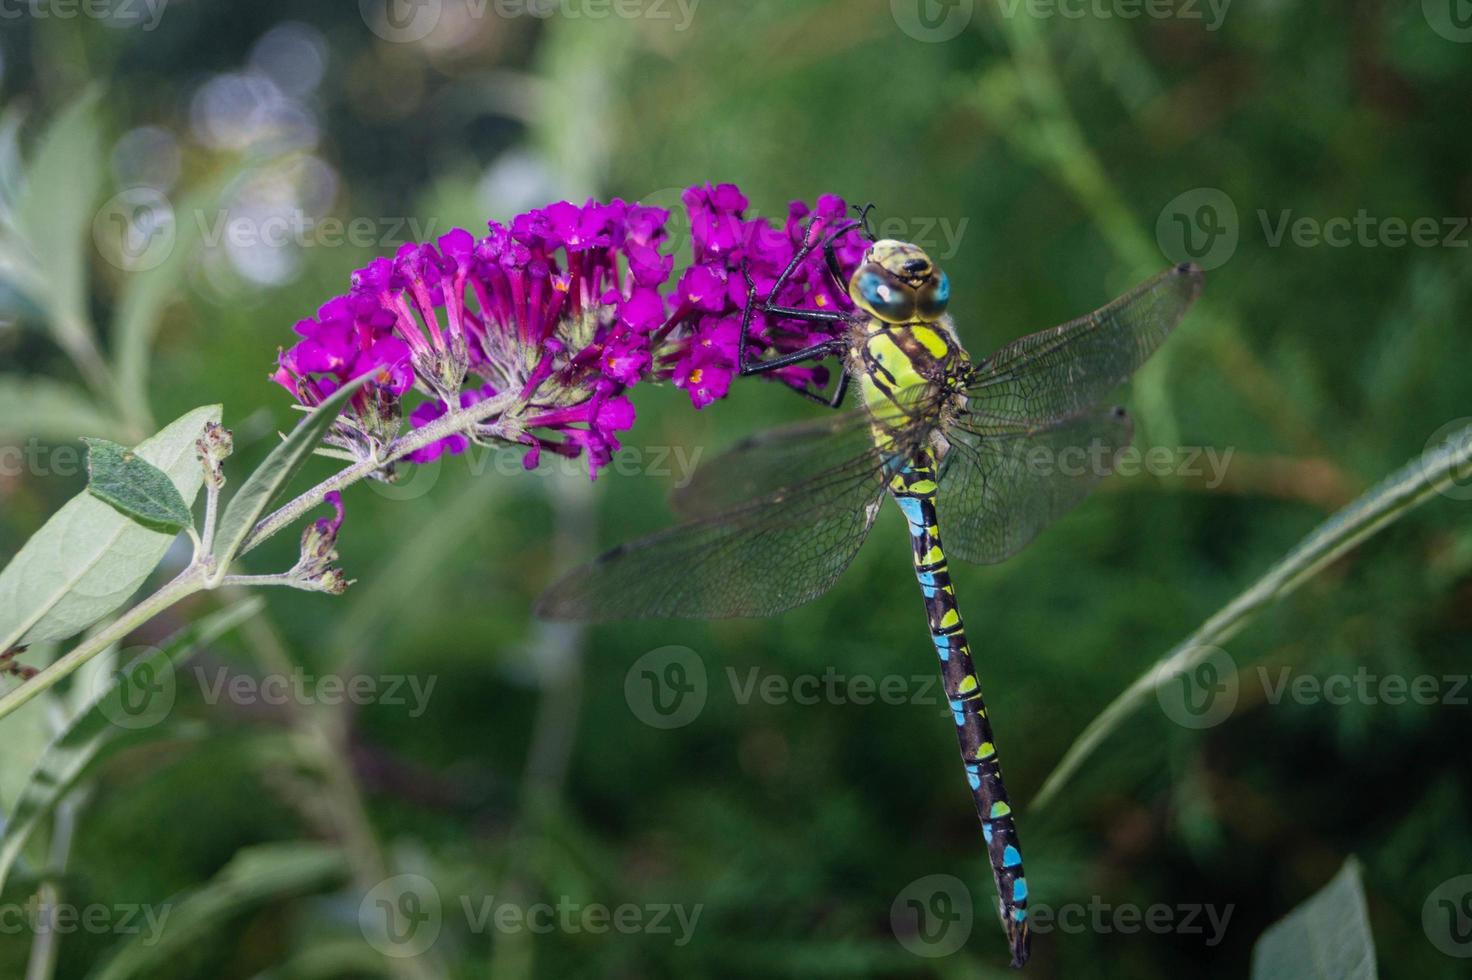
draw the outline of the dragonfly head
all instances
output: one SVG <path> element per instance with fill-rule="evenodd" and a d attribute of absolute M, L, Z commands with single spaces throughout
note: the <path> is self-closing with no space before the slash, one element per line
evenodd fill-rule
<path fill-rule="evenodd" d="M 858 307 L 876 318 L 889 323 L 939 320 L 945 313 L 949 298 L 949 280 L 945 273 L 938 268 L 923 249 L 914 244 L 888 239 L 873 243 L 849 283 L 849 295 Z"/>

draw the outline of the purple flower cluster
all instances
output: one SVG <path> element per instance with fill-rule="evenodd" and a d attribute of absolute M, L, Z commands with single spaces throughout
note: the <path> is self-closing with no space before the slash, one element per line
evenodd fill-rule
<path fill-rule="evenodd" d="M 740 331 L 748 293 L 742 266 L 748 269 L 760 300 L 764 300 L 804 242 L 818 243 L 847 223 L 848 204 L 835 195 L 822 195 L 813 210 L 801 202 L 791 202 L 784 227 L 776 228 L 764 218 L 744 218 L 749 202 L 734 184 L 689 188 L 682 197 L 690 215 L 693 261 L 675 288 L 671 321 L 685 328 L 661 354 L 660 367 L 669 369 L 675 384 L 687 390 L 698 409 L 724 397 L 739 368 Z M 815 251 L 775 298 L 777 306 L 852 311 L 847 293 L 834 287 L 820 252 Z M 775 322 L 758 313 L 751 324 L 748 353 L 759 357 L 761 352 L 788 353 L 832 338 L 833 326 L 790 320 Z M 842 273 L 847 278 L 862 259 L 868 243 L 852 228 L 833 242 Z M 827 381 L 825 368 L 793 365 L 768 375 L 798 388 Z"/>
<path fill-rule="evenodd" d="M 520 215 L 507 227 L 493 221 L 482 239 L 458 228 L 432 243 L 404 245 L 393 258 L 379 258 L 354 274 L 352 289 L 295 326 L 300 341 L 280 353 L 274 378 L 307 407 L 316 406 L 342 384 L 370 373 L 333 429 L 329 442 L 361 460 L 381 459 L 402 428 L 404 398 L 412 388 L 426 397 L 409 415 L 415 429 L 446 415 L 449 404 L 464 408 L 497 398 L 498 412 L 409 456 L 419 464 L 487 442 L 521 444 L 530 469 L 545 451 L 586 459 L 594 476 L 620 446 L 617 433 L 632 427 L 635 413 L 626 392 L 640 381 L 668 379 L 688 391 L 697 409 L 725 396 L 738 367 L 741 318 L 747 295 L 742 268 L 747 265 L 763 299 L 804 241 L 818 241 L 845 220 L 846 204 L 835 196 L 820 197 L 815 210 L 794 202 L 783 228 L 744 215 L 749 202 L 733 184 L 687 190 L 693 254 L 690 266 L 670 290 L 675 258 L 660 251 L 668 241 L 668 211 L 622 202 L 559 203 Z M 831 286 L 821 256 L 814 255 L 776 299 L 781 305 L 847 309 L 848 297 Z M 791 351 L 831 336 L 811 324 L 772 323 L 759 315 L 752 324 L 750 353 Z M 852 230 L 835 242 L 845 275 L 860 261 L 866 243 Z M 788 384 L 824 383 L 822 369 L 792 367 L 775 373 Z"/>

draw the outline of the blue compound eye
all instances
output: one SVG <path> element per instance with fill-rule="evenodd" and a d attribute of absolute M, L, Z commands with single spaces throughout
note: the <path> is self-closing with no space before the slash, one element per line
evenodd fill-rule
<path fill-rule="evenodd" d="M 948 277 L 944 272 L 940 272 L 934 279 L 919 291 L 917 307 L 919 315 L 925 319 L 937 319 L 945 313 L 950 297 L 950 285 Z"/>
<path fill-rule="evenodd" d="M 915 306 L 914 293 L 902 284 L 878 271 L 870 269 L 862 272 L 856 277 L 852 291 L 855 302 L 865 310 L 882 320 L 895 323 L 905 322 L 913 318 Z"/>

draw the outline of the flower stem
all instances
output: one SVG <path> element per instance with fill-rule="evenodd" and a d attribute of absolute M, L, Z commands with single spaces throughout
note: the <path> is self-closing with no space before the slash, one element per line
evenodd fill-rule
<path fill-rule="evenodd" d="M 507 393 L 447 414 L 427 425 L 401 436 L 390 445 L 383 458 L 361 461 L 340 471 L 276 510 L 258 523 L 242 544 L 237 557 L 248 552 L 322 503 L 328 493 L 340 490 L 370 476 L 379 469 L 435 442 L 470 428 L 506 411 L 520 401 L 519 394 Z"/>
<path fill-rule="evenodd" d="M 101 630 L 43 669 L 32 678 L 0 698 L 0 718 L 5 717 L 47 690 L 92 658 L 123 638 L 161 612 L 206 587 L 200 566 L 192 565 L 185 571 Z"/>

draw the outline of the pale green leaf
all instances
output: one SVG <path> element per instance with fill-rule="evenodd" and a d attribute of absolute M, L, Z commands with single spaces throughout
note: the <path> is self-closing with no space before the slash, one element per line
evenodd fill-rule
<path fill-rule="evenodd" d="M 273 901 L 339 886 L 347 877 L 347 861 L 333 846 L 304 842 L 262 844 L 238 851 L 229 864 L 204 885 L 155 907 L 167 910 L 156 933 L 144 928 L 126 939 L 104 965 L 89 975 L 94 980 L 120 980 L 153 977 L 184 950 L 211 937 L 218 930 L 227 926 L 238 916 Z"/>
<path fill-rule="evenodd" d="M 98 92 L 92 89 L 62 109 L 46 131 L 28 165 L 17 208 L 16 223 L 46 280 L 45 295 L 32 297 L 46 306 L 61 326 L 87 324 L 87 257 L 92 239 L 91 230 L 103 174 L 102 132 L 97 118 Z"/>
<path fill-rule="evenodd" d="M 121 727 L 113 722 L 124 713 L 120 673 L 116 672 L 92 692 L 90 698 L 47 746 L 36 763 L 19 771 L 29 772 L 18 792 L 0 841 L 0 892 L 27 840 L 92 766 L 104 757 L 122 749 L 150 741 L 197 735 L 199 726 L 157 724 L 139 728 Z M 258 596 L 238 603 L 189 625 L 124 669 L 131 672 L 148 670 L 156 674 L 172 672 L 200 647 L 209 644 L 260 610 L 264 603 Z M 38 712 L 48 705 L 38 700 L 22 709 L 21 714 Z M 7 721 L 7 732 L 12 731 L 12 722 Z"/>
<path fill-rule="evenodd" d="M 167 533 L 176 534 L 194 525 L 190 509 L 167 474 L 140 457 L 132 450 L 108 440 L 84 436 L 83 442 L 88 446 L 88 492 L 143 526 Z"/>
<path fill-rule="evenodd" d="M 109 437 L 121 434 L 120 423 L 115 414 L 101 412 L 83 391 L 74 385 L 45 378 L 29 378 L 0 376 L 0 442 L 20 444 L 27 439 L 56 442 L 69 441 L 84 433 Z"/>
<path fill-rule="evenodd" d="M 1440 493 L 1472 475 L 1472 425 L 1468 425 L 1396 471 L 1321 524 L 1257 580 L 1146 671 L 1100 713 L 1082 732 L 1044 783 L 1033 807 L 1044 807 L 1090 755 L 1121 722 L 1154 697 L 1158 678 L 1177 676 L 1198 667 L 1213 652 L 1245 628 L 1264 608 L 1286 597 L 1342 555 Z"/>
<path fill-rule="evenodd" d="M 213 553 L 221 568 L 228 568 L 257 521 L 275 498 L 311 457 L 315 448 L 335 420 L 348 400 L 368 379 L 368 374 L 346 384 L 316 408 L 275 448 L 232 497 L 221 516 L 215 538 Z"/>
<path fill-rule="evenodd" d="M 85 491 L 64 505 L 24 546 L 0 574 L 0 649 L 72 636 L 114 611 L 136 591 L 163 557 L 175 536 L 141 527 Z M 208 422 L 219 422 L 221 410 L 217 404 L 194 409 L 134 449 L 137 455 L 167 473 L 184 501 L 192 504 L 203 482 L 203 469 L 197 458 L 194 445 Z"/>
<path fill-rule="evenodd" d="M 1374 980 L 1378 977 L 1374 944 L 1369 924 L 1359 863 L 1351 857 L 1339 872 L 1326 886 L 1265 932 L 1254 945 L 1250 980 Z"/>

